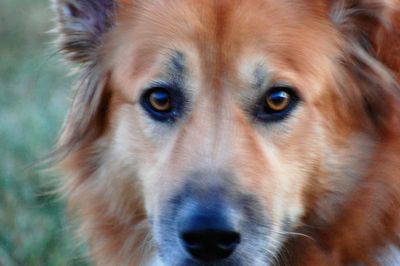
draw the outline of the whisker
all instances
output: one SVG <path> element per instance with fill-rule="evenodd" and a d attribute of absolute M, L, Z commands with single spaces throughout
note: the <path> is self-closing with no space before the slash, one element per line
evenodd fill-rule
<path fill-rule="evenodd" d="M 283 231 L 279 231 L 271 229 L 270 230 L 270 231 L 281 235 L 290 235 L 301 236 L 309 239 L 314 241 L 316 240 L 312 237 L 306 234 L 297 232 Z"/>

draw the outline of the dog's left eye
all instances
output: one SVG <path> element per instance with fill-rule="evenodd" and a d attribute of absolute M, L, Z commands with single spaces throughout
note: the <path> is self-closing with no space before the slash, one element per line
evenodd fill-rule
<path fill-rule="evenodd" d="M 148 102 L 152 109 L 157 112 L 168 112 L 172 109 L 171 97 L 168 92 L 163 89 L 156 89 L 152 91 L 151 91 L 148 96 Z"/>
<path fill-rule="evenodd" d="M 264 122 L 272 122 L 281 120 L 287 117 L 292 112 L 299 102 L 299 98 L 295 91 L 293 87 L 280 85 L 278 86 L 273 86 L 262 98 L 257 108 L 256 113 L 256 118 Z"/>
<path fill-rule="evenodd" d="M 155 86 L 145 91 L 141 98 L 141 103 L 142 107 L 146 110 L 150 117 L 155 120 L 161 122 L 174 122 L 182 114 L 184 106 L 184 102 L 182 93 L 178 90 L 168 86 Z"/>

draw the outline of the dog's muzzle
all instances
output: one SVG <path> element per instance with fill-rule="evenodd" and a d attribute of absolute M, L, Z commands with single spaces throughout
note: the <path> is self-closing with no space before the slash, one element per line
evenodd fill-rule
<path fill-rule="evenodd" d="M 161 208 L 159 215 L 152 217 L 152 223 L 160 257 L 164 264 L 169 266 L 236 265 L 254 265 L 260 261 L 267 261 L 265 249 L 268 243 L 269 228 L 267 216 L 256 196 L 242 191 L 230 179 L 212 175 L 212 181 L 208 182 L 211 175 L 202 175 L 191 178 L 187 184 L 171 195 L 171 198 L 162 201 Z M 218 183 L 214 180 L 223 180 Z"/>

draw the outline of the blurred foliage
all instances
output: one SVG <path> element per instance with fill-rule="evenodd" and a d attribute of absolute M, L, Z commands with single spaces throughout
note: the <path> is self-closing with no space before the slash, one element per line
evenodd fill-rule
<path fill-rule="evenodd" d="M 54 13 L 50 7 L 49 0 L 0 0 L 0 147 L 1 151 L 0 168 L 0 265 L 85 265 L 81 250 L 68 225 L 64 212 L 64 202 L 51 193 L 56 187 L 56 176 L 34 165 L 50 152 L 67 109 L 71 83 L 68 66 L 62 63 L 52 43 L 53 36 L 47 32 L 54 26 Z"/>

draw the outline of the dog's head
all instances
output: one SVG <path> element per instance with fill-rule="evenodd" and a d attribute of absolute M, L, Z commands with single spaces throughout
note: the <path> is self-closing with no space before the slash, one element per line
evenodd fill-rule
<path fill-rule="evenodd" d="M 293 237 L 304 224 L 323 225 L 333 218 L 348 194 L 366 174 L 368 164 L 380 135 L 389 134 L 395 106 L 395 79 L 375 55 L 380 47 L 376 37 L 389 14 L 390 1 L 350 1 L 194 0 L 187 1 L 169 0 L 148 1 L 134 0 L 58 0 L 57 5 L 60 16 L 61 45 L 68 58 L 83 65 L 83 75 L 60 142 L 64 168 L 72 175 L 67 187 L 70 199 L 82 212 L 84 227 L 96 252 L 94 256 L 106 261 L 145 257 L 156 250 L 164 265 L 264 265 L 275 258 L 288 238 Z"/>

